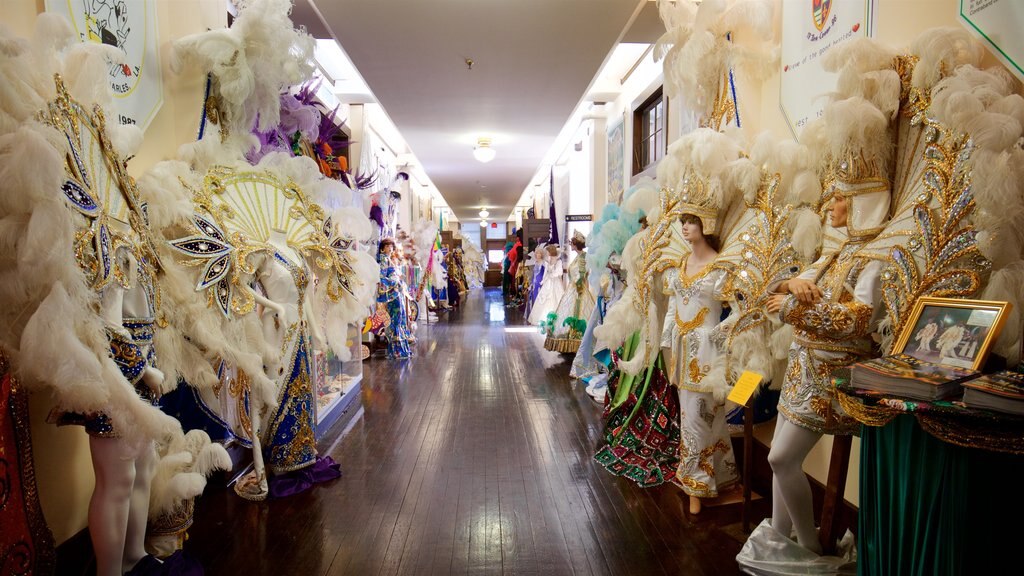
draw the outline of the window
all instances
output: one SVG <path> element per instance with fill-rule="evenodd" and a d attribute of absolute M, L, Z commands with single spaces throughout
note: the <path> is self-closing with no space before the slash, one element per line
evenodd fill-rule
<path fill-rule="evenodd" d="M 494 264 L 501 265 L 504 257 L 504 251 L 500 249 L 492 249 L 488 251 L 488 260 L 490 264 Z"/>
<path fill-rule="evenodd" d="M 649 98 L 634 111 L 633 124 L 634 128 L 633 149 L 633 175 L 639 174 L 651 166 L 664 156 L 667 146 L 667 102 L 663 97 L 663 88 L 658 88 Z"/>

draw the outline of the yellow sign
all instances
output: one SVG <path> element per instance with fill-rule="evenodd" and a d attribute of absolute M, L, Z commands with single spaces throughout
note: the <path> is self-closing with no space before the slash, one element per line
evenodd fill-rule
<path fill-rule="evenodd" d="M 745 406 L 760 384 L 762 380 L 762 376 L 754 372 L 748 371 L 744 371 L 734 386 L 727 399 L 741 406 Z"/>

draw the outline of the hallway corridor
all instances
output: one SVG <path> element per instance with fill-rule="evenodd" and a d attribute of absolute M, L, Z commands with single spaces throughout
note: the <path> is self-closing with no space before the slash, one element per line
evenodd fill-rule
<path fill-rule="evenodd" d="M 739 573 L 734 558 L 741 546 L 739 506 L 706 509 L 697 519 L 684 514 L 680 490 L 668 486 L 645 490 L 606 472 L 592 460 L 600 435 L 600 409 L 568 375 L 571 358 L 542 350 L 542 336 L 523 322 L 520 311 L 503 307 L 499 290 L 471 291 L 460 310 L 442 315 L 439 323 L 419 327 L 416 358 L 403 363 L 376 357 L 365 362 L 361 410 L 346 431 L 332 429 L 320 443 L 322 453 L 333 457 L 342 466 L 343 478 L 289 498 L 257 504 L 237 498 L 231 490 L 211 486 L 198 504 L 195 526 L 185 547 L 214 575 L 528 574 L 723 575 Z"/>

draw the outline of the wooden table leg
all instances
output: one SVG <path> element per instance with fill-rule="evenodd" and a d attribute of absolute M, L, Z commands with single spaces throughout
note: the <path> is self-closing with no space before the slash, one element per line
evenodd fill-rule
<path fill-rule="evenodd" d="M 834 554 L 840 516 L 839 510 L 844 498 L 852 441 L 852 436 L 833 436 L 833 444 L 823 505 L 819 536 L 824 554 L 829 555 Z"/>
<path fill-rule="evenodd" d="M 744 441 L 743 462 L 742 479 L 743 489 L 742 526 L 744 532 L 750 532 L 751 497 L 752 495 L 751 486 L 751 474 L 753 455 L 753 434 L 752 434 L 754 415 L 752 407 L 749 402 L 744 408 Z"/>

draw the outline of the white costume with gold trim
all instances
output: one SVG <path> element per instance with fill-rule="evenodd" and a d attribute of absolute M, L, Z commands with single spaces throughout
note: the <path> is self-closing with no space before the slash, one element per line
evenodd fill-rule
<path fill-rule="evenodd" d="M 709 381 L 722 376 L 721 371 L 708 378 L 711 368 L 721 351 L 714 338 L 714 331 L 720 321 L 728 291 L 729 274 L 712 263 L 692 276 L 687 276 L 684 268 L 669 271 L 664 278 L 665 292 L 669 296 L 668 311 L 662 334 L 661 347 L 670 349 L 668 379 L 678 387 L 681 425 L 681 441 L 677 478 L 686 494 L 699 497 L 716 497 L 721 489 L 737 482 L 738 476 L 726 422 L 726 410 L 723 402 L 715 399 L 713 389 L 722 387 L 723 383 Z"/>

